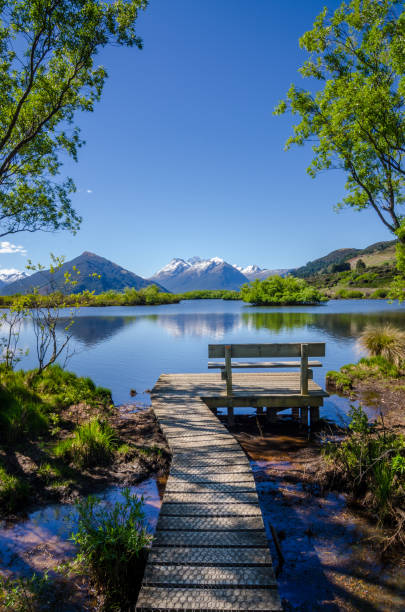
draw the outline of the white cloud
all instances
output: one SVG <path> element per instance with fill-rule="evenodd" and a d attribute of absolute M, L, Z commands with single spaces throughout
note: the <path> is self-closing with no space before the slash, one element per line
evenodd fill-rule
<path fill-rule="evenodd" d="M 93 190 L 89 189 L 88 190 L 87 188 L 86 193 L 91 194 L 93 193 Z"/>
<path fill-rule="evenodd" d="M 21 245 L 16 245 L 11 243 L 7 241 L 0 241 L 0 254 L 14 254 L 18 253 L 22 255 L 26 255 L 27 254 L 27 250 Z"/>

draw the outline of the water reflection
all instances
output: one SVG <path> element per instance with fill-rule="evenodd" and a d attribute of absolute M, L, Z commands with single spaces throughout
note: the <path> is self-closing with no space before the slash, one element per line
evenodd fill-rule
<path fill-rule="evenodd" d="M 89 348 L 109 340 L 114 336 L 122 331 L 126 328 L 135 324 L 140 319 L 137 317 L 113 316 L 99 316 L 97 317 L 81 316 L 74 319 L 74 323 L 69 331 L 75 340 Z M 62 332 L 65 329 L 68 319 L 59 320 L 58 327 Z"/>
<path fill-rule="evenodd" d="M 76 318 L 70 331 L 75 339 L 87 347 L 91 347 L 109 340 L 114 336 L 137 324 L 155 324 L 162 328 L 171 336 L 176 338 L 187 337 L 208 337 L 218 340 L 245 328 L 258 331 L 265 330 L 272 333 L 309 328 L 320 331 L 336 339 L 346 339 L 358 336 L 366 326 L 386 323 L 387 319 L 395 326 L 405 329 L 405 311 L 384 311 L 379 313 L 357 313 L 267 312 L 211 313 L 190 313 L 160 314 L 133 316 L 83 316 Z M 62 319 L 59 324 L 61 330 L 66 326 L 67 319 Z"/>
<path fill-rule="evenodd" d="M 405 329 L 405 307 L 370 300 L 346 301 L 331 301 L 326 306 L 314 307 L 252 308 L 241 303 L 216 300 L 199 300 L 164 306 L 140 307 L 83 308 L 77 315 L 72 329 L 74 354 L 67 366 L 79 375 L 90 376 L 96 384 L 110 388 L 116 403 L 129 401 L 129 389 L 136 389 L 138 394 L 153 387 L 160 375 L 165 372 L 207 372 L 207 345 L 211 343 L 302 342 L 326 342 L 326 354 L 322 365 L 314 374 L 317 383 L 324 387 L 326 372 L 358 359 L 357 337 L 366 325 L 387 322 Z M 35 366 L 35 338 L 28 322 L 21 337 L 21 345 L 30 349 L 29 355 L 21 361 L 21 367 L 28 368 Z M 337 398 L 333 406 L 326 408 L 334 417 L 341 402 Z"/>

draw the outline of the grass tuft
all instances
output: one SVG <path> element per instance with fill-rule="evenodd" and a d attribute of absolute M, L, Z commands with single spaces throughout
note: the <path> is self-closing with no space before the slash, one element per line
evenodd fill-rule
<path fill-rule="evenodd" d="M 368 326 L 360 336 L 359 341 L 360 345 L 369 352 L 370 355 L 376 357 L 382 357 L 399 368 L 405 359 L 405 332 L 396 328 L 389 324 L 379 326 Z"/>
<path fill-rule="evenodd" d="M 104 609 L 129 609 L 129 605 L 134 603 L 142 578 L 145 559 L 145 549 L 150 543 L 151 537 L 147 532 L 144 522 L 143 499 L 131 494 L 127 487 L 123 492 L 124 501 L 115 503 L 111 508 L 91 496 L 84 500 L 79 501 L 76 505 L 79 515 L 78 531 L 72 536 L 72 540 L 79 546 L 79 559 L 89 572 L 97 588 L 105 594 L 106 600 Z"/>
<path fill-rule="evenodd" d="M 54 453 L 56 457 L 69 461 L 77 467 L 81 468 L 107 464 L 111 462 L 118 444 L 117 436 L 111 426 L 104 422 L 94 418 L 88 422 L 78 426 L 74 432 L 72 437 L 59 441 L 54 448 Z"/>

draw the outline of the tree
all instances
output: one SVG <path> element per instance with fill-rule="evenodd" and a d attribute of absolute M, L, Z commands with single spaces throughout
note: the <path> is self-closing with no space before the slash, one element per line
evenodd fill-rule
<path fill-rule="evenodd" d="M 356 271 L 360 272 L 365 270 L 366 269 L 366 265 L 362 259 L 358 259 L 355 266 L 356 270 Z"/>
<path fill-rule="evenodd" d="M 336 208 L 348 206 L 358 210 L 372 208 L 385 226 L 405 243 L 405 232 L 400 232 L 403 216 L 399 208 L 404 202 L 405 115 L 404 111 L 405 79 L 405 14 L 402 0 L 354 0 L 341 5 L 331 16 L 326 7 L 317 18 L 312 29 L 304 34 L 299 45 L 311 54 L 299 71 L 303 77 L 317 81 L 321 87 L 314 93 L 291 85 L 286 100 L 279 103 L 274 114 L 281 114 L 289 110 L 300 119 L 286 145 L 287 150 L 292 144 L 302 145 L 308 141 L 315 141 L 313 148 L 314 155 L 307 172 L 313 177 L 325 169 L 340 168 L 345 172 L 347 194 Z"/>
<path fill-rule="evenodd" d="M 351 269 L 350 263 L 346 262 L 337 262 L 339 263 L 334 263 L 329 266 L 328 268 L 328 272 L 332 273 L 348 271 Z"/>
<path fill-rule="evenodd" d="M 305 280 L 291 276 L 282 277 L 275 275 L 268 278 L 262 281 L 256 279 L 251 283 L 242 285 L 240 292 L 241 297 L 244 302 L 260 305 L 274 305 L 305 304 L 316 304 L 327 299 L 315 288 L 308 285 Z"/>
<path fill-rule="evenodd" d="M 135 25 L 139 10 L 146 8 L 148 0 L 116 0 L 108 3 L 95 0 L 0 0 L 0 236 L 26 231 L 67 229 L 74 232 L 78 229 L 81 219 L 71 206 L 70 194 L 76 190 L 72 179 L 56 182 L 62 163 L 62 156 L 67 155 L 77 160 L 78 149 L 82 146 L 79 129 L 72 124 L 77 111 L 93 111 L 95 102 L 100 98 L 107 74 L 104 68 L 95 64 L 96 55 L 103 46 L 113 44 L 142 47 L 142 41 L 136 34 Z"/>

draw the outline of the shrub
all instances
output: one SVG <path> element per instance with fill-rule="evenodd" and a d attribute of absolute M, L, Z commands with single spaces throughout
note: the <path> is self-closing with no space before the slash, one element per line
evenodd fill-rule
<path fill-rule="evenodd" d="M 388 542 L 389 544 L 397 542 L 405 543 L 404 533 L 401 527 L 403 520 L 400 509 L 405 500 L 404 488 L 405 484 L 405 441 L 402 435 L 385 431 L 377 431 L 375 427 L 368 424 L 367 416 L 361 407 L 352 407 L 349 413 L 352 419 L 349 427 L 350 432 L 343 442 L 334 443 L 329 442 L 324 449 L 324 453 L 332 462 L 336 471 L 333 478 L 337 476 L 341 486 L 352 493 L 356 499 L 363 498 L 369 510 L 375 513 L 380 523 L 388 521 L 394 528 L 393 535 Z"/>
<path fill-rule="evenodd" d="M 88 422 L 78 426 L 74 432 L 72 437 L 62 440 L 55 445 L 54 450 L 55 456 L 69 461 L 77 467 L 89 467 L 102 464 L 108 464 L 112 460 L 114 452 L 118 445 L 118 441 L 115 433 L 111 426 L 104 422 L 94 418 Z"/>
<path fill-rule="evenodd" d="M 381 356 L 389 362 L 399 367 L 405 359 L 405 332 L 396 328 L 389 324 L 378 326 L 367 326 L 359 338 L 360 345 L 368 351 L 373 356 Z"/>
<path fill-rule="evenodd" d="M 0 506 L 3 511 L 9 512 L 13 512 L 26 502 L 29 494 L 29 489 L 28 485 L 16 476 L 8 474 L 4 467 L 0 466 Z"/>
<path fill-rule="evenodd" d="M 364 298 L 364 294 L 362 291 L 356 290 L 348 290 L 345 297 L 348 299 L 360 299 Z"/>
<path fill-rule="evenodd" d="M 304 280 L 290 276 L 284 277 L 276 276 L 272 276 L 267 279 L 262 281 L 257 279 L 249 284 L 244 284 L 241 289 L 241 297 L 243 301 L 258 305 L 282 305 L 309 304 L 318 303 L 327 299 L 316 289 L 308 285 Z"/>
<path fill-rule="evenodd" d="M 90 573 L 97 587 L 105 593 L 107 598 L 107 609 L 127 609 L 128 604 L 133 603 L 136 597 L 142 578 L 145 559 L 145 547 L 151 542 L 151 536 L 147 533 L 144 522 L 145 516 L 142 509 L 143 499 L 130 494 L 129 489 L 123 489 L 124 501 L 115 503 L 110 509 L 92 497 L 77 502 L 76 506 L 79 515 L 78 532 L 72 535 L 72 539 L 79 547 L 79 559 L 85 566 Z"/>
<path fill-rule="evenodd" d="M 382 299 L 387 297 L 388 295 L 388 290 L 381 288 L 379 288 L 371 294 L 371 298 L 376 299 Z"/>

